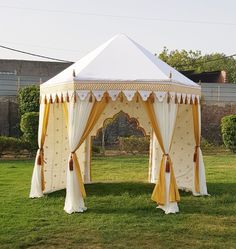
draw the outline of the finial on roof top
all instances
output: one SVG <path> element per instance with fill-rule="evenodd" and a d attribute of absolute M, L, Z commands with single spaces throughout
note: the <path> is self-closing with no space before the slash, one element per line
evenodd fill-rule
<path fill-rule="evenodd" d="M 74 68 L 73 71 L 73 77 L 76 77 L 75 70 Z"/>
<path fill-rule="evenodd" d="M 169 78 L 172 79 L 172 72 L 170 70 Z"/>

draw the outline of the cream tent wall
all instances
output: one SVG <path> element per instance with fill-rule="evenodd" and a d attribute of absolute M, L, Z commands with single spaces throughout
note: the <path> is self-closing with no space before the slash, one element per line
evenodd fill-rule
<path fill-rule="evenodd" d="M 84 200 L 86 194 L 83 183 L 90 182 L 91 178 L 90 166 L 91 162 L 91 142 L 90 138 L 103 124 L 104 120 L 113 116 L 121 110 L 136 119 L 150 137 L 150 149 L 149 180 L 156 183 L 152 196 L 153 200 L 167 213 L 179 212 L 177 203 L 180 199 L 178 189 L 180 188 L 192 191 L 196 195 L 207 195 L 204 166 L 200 146 L 200 86 L 196 84 L 157 58 L 136 42 L 124 35 L 117 35 L 47 82 L 41 85 L 40 91 L 41 99 L 38 142 L 39 146 L 35 162 L 31 185 L 30 197 L 40 197 L 44 194 L 65 188 L 67 192 L 64 209 L 67 213 L 80 212 L 86 210 Z"/>

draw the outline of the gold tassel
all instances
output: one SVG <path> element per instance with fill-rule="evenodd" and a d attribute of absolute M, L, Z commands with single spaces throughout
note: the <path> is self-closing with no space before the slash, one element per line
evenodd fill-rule
<path fill-rule="evenodd" d="M 73 171 L 73 159 L 71 154 L 71 157 L 69 161 L 69 167 L 70 171 Z"/>
<path fill-rule="evenodd" d="M 195 103 L 196 105 L 199 104 L 198 101 L 198 99 L 199 98 L 195 97 Z"/>
<path fill-rule="evenodd" d="M 175 96 L 175 104 L 178 104 L 178 98 L 176 93 Z"/>
<path fill-rule="evenodd" d="M 192 95 L 190 98 L 190 104 L 192 105 L 193 104 Z"/>
<path fill-rule="evenodd" d="M 151 103 L 153 104 L 155 101 L 153 94 L 151 94 L 149 98 Z"/>
<path fill-rule="evenodd" d="M 185 104 L 188 104 L 188 99 L 186 94 L 185 100 Z"/>
<path fill-rule="evenodd" d="M 197 154 L 195 150 L 193 158 L 193 162 L 196 162 L 197 160 Z"/>
<path fill-rule="evenodd" d="M 139 103 L 139 97 L 137 93 L 136 98 L 136 103 Z"/>
<path fill-rule="evenodd" d="M 45 95 L 44 102 L 45 106 L 47 103 L 47 97 Z"/>
<path fill-rule="evenodd" d="M 169 104 L 171 99 L 170 94 L 168 91 L 167 96 L 167 103 Z"/>
<path fill-rule="evenodd" d="M 59 98 L 57 94 L 56 97 L 56 103 L 59 103 Z"/>
<path fill-rule="evenodd" d="M 168 154 L 165 156 L 167 156 L 166 163 L 166 170 L 165 170 L 168 174 L 170 171 L 170 159 Z"/>
<path fill-rule="evenodd" d="M 67 91 L 66 100 L 69 104 L 70 101 L 68 92 Z"/>
<path fill-rule="evenodd" d="M 109 101 L 109 95 L 107 94 L 105 94 L 105 102 L 108 103 Z"/>
<path fill-rule="evenodd" d="M 37 165 L 42 165 L 42 160 L 40 152 L 37 157 Z"/>
<path fill-rule="evenodd" d="M 63 98 L 63 94 L 61 92 L 61 103 L 65 102 L 64 101 Z"/>
<path fill-rule="evenodd" d="M 89 102 L 92 103 L 93 99 L 92 93 L 91 93 L 89 98 Z"/>
<path fill-rule="evenodd" d="M 49 101 L 51 105 L 53 102 L 51 94 L 50 96 L 50 100 Z"/>
<path fill-rule="evenodd" d="M 121 92 L 120 97 L 120 102 L 123 102 L 123 94 Z"/>
<path fill-rule="evenodd" d="M 183 98 L 181 93 L 180 104 L 183 104 Z"/>

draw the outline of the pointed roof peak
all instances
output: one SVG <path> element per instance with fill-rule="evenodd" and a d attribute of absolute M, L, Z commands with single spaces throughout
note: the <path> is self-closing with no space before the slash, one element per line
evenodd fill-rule
<path fill-rule="evenodd" d="M 91 52 L 56 76 L 47 82 L 45 84 L 52 84 L 79 81 L 108 81 L 137 81 L 142 82 L 153 81 L 157 82 L 170 81 L 170 71 L 171 73 L 171 81 L 174 81 L 184 85 L 194 86 L 195 87 L 199 85 L 190 80 L 158 58 L 145 48 L 133 40 L 125 34 L 121 33 L 115 35 L 110 39 Z"/>

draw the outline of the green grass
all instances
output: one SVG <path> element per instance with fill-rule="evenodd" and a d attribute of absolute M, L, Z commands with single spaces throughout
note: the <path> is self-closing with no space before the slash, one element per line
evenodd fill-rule
<path fill-rule="evenodd" d="M 65 191 L 59 191 L 39 199 L 28 199 L 32 169 L 32 161 L 0 161 L 0 248 L 146 248 L 236 248 L 236 155 L 210 155 L 205 157 L 208 186 L 210 197 L 194 197 L 189 193 L 181 193 L 180 213 L 175 215 L 164 215 L 161 210 L 155 208 L 155 204 L 149 199 L 154 185 L 146 183 L 148 168 L 148 158 L 139 156 L 121 157 L 98 157 L 93 159 L 93 165 L 92 169 L 94 184 L 86 185 L 87 196 L 86 203 L 88 210 L 84 213 L 68 215 L 63 211 Z"/>

